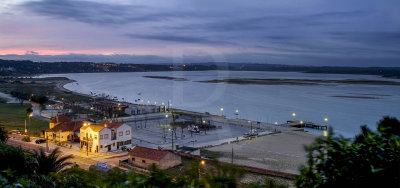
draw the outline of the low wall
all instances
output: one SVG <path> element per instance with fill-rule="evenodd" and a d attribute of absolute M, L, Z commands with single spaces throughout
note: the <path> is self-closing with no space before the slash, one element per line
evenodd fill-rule
<path fill-rule="evenodd" d="M 261 174 L 266 175 L 283 178 L 291 180 L 294 180 L 297 176 L 298 175 L 294 174 L 282 172 L 271 170 L 258 168 L 242 165 L 233 164 L 235 166 L 246 171 Z M 204 160 L 207 162 L 211 162 L 211 160 L 197 156 L 186 153 L 178 152 L 175 153 L 183 157 L 186 157 L 199 160 Z M 221 162 L 218 163 L 229 165 L 232 165 L 231 163 Z"/>

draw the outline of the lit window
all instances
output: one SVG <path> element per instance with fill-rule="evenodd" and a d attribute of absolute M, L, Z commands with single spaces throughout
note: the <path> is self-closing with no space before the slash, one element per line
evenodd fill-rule
<path fill-rule="evenodd" d="M 97 135 L 94 135 L 94 139 L 97 139 Z"/>

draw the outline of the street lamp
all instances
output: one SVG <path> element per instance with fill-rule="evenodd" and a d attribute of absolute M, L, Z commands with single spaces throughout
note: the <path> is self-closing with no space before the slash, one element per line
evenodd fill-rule
<path fill-rule="evenodd" d="M 328 122 L 328 118 L 325 117 L 324 120 L 326 122 Z"/>
<path fill-rule="evenodd" d="M 31 117 L 33 117 L 32 111 L 31 114 L 30 112 L 28 116 L 29 122 L 28 129 L 30 129 L 31 123 Z"/>
<path fill-rule="evenodd" d="M 201 164 L 198 169 L 198 170 L 199 180 L 200 178 L 200 166 L 203 166 L 204 167 L 206 163 L 205 160 L 201 160 L 200 163 Z"/>
<path fill-rule="evenodd" d="M 296 114 L 297 113 L 292 113 L 293 118 L 295 118 Z"/>
<path fill-rule="evenodd" d="M 221 116 L 223 116 L 224 107 L 223 109 L 221 106 L 220 110 L 221 112 Z"/>

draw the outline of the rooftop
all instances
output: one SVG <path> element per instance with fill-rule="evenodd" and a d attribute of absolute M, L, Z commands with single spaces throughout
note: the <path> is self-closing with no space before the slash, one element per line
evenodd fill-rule
<path fill-rule="evenodd" d="M 130 155 L 142 158 L 158 161 L 162 159 L 168 152 L 169 151 L 160 150 L 149 148 L 139 146 L 135 146 L 129 153 L 129 155 Z"/>
<path fill-rule="evenodd" d="M 73 122 L 63 122 L 59 123 L 52 128 L 47 131 L 50 132 L 55 132 L 62 131 L 60 132 L 72 131 L 74 132 L 80 129 L 82 126 L 84 122 L 80 121 L 75 121 Z"/>
<path fill-rule="evenodd" d="M 58 115 L 54 117 L 50 120 L 50 123 L 56 123 L 69 122 L 70 120 L 67 116 L 63 115 Z"/>

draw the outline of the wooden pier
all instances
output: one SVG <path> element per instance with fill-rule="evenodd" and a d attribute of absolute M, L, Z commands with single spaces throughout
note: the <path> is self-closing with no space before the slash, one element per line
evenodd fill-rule
<path fill-rule="evenodd" d="M 301 128 L 305 127 L 310 128 L 322 130 L 327 130 L 328 128 L 328 126 L 326 125 L 318 124 L 310 122 L 308 122 L 297 120 L 288 120 L 286 124 L 286 126 L 293 127 L 297 127 Z"/>

